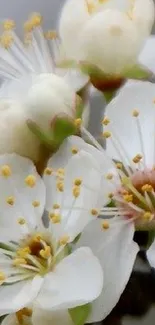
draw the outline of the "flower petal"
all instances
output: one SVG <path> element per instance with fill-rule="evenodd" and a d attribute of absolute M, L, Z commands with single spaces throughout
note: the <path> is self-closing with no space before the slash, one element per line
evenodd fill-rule
<path fill-rule="evenodd" d="M 39 276 L 37 276 L 31 281 L 21 281 L 11 285 L 0 286 L 0 302 L 1 300 L 0 309 L 0 316 L 10 313 L 12 313 L 17 311 L 23 308 L 32 302 L 36 297 L 39 291 L 44 280 L 44 279 Z"/>
<path fill-rule="evenodd" d="M 32 321 L 33 325 L 52 325 L 50 324 L 59 325 L 61 324 L 66 325 L 73 325 L 73 323 L 71 319 L 67 310 L 63 310 L 55 311 L 46 310 L 38 308 L 34 308 L 32 317 Z M 5 325 L 15 325 L 13 324 L 2 324 Z"/>
<path fill-rule="evenodd" d="M 109 229 L 101 231 L 101 220 L 97 220 L 88 225 L 85 230 L 82 234 L 77 245 L 78 247 L 82 245 L 88 245 L 99 259 L 101 264 L 103 268 L 104 276 L 104 284 L 102 292 L 100 296 L 93 302 L 92 309 L 92 313 L 89 318 L 88 322 L 95 322 L 103 320 L 111 311 L 117 303 L 129 279 L 134 263 L 138 250 L 138 245 L 133 241 L 134 229 L 134 225 L 131 223 L 125 224 L 123 220 L 117 220 L 117 218 L 107 220 L 110 226 Z"/>
<path fill-rule="evenodd" d="M 17 319 L 15 314 L 11 314 L 7 316 L 3 319 L 3 320 L 1 324 L 2 325 L 16 325 L 17 323 Z"/>
<path fill-rule="evenodd" d="M 133 159 L 137 154 L 141 154 L 146 164 L 151 167 L 155 162 L 155 154 L 153 149 L 155 145 L 154 146 L 155 132 L 155 106 L 154 102 L 155 94 L 155 85 L 145 82 L 131 82 L 126 85 L 120 92 L 112 102 L 106 107 L 107 115 L 111 122 L 108 126 L 104 127 L 104 131 L 110 131 L 112 136 L 107 139 L 107 151 L 110 156 L 114 158 L 124 162 L 131 165 Z M 139 116 L 135 117 L 134 112 L 139 113 Z"/>
<path fill-rule="evenodd" d="M 103 204 L 107 203 L 108 199 L 108 194 L 107 196 L 103 194 L 103 189 L 104 187 L 104 192 L 109 190 L 109 193 L 111 188 L 104 176 L 101 168 L 99 167 L 103 166 L 104 156 L 96 149 L 88 145 L 88 149 L 90 147 L 90 152 L 96 153 L 98 157 L 95 157 L 91 154 L 83 150 L 70 159 L 65 169 L 65 174 L 63 183 L 64 185 L 64 189 L 62 192 L 57 190 L 56 183 L 56 179 L 53 180 L 52 176 L 47 176 L 45 180 L 46 184 L 47 192 L 47 196 L 46 209 L 51 212 L 53 212 L 53 205 L 58 204 L 60 208 L 61 220 L 59 224 L 53 225 L 53 231 L 55 235 L 57 231 L 59 237 L 65 234 L 69 235 L 71 241 L 75 238 L 94 217 L 92 209 L 100 210 Z M 79 191 L 79 195 L 74 192 L 77 188 L 75 185 L 77 180 L 81 180 L 81 185 L 78 187 Z M 99 155 L 103 161 L 98 160 Z M 53 191 L 53 185 L 55 185 L 55 189 Z M 105 156 L 105 164 L 107 163 Z M 86 143 L 85 145 L 86 149 L 87 147 Z"/>
<path fill-rule="evenodd" d="M 155 58 L 155 36 L 153 35 L 148 38 L 140 55 L 139 60 L 141 63 L 148 67 L 151 71 L 155 73 L 155 62 L 154 64 Z"/>
<path fill-rule="evenodd" d="M 151 266 L 151 267 L 155 268 L 155 239 L 152 244 L 148 250 L 147 253 L 147 257 L 149 262 Z"/>
<path fill-rule="evenodd" d="M 45 188 L 42 180 L 36 171 L 36 169 L 32 162 L 28 159 L 19 156 L 14 154 L 6 154 L 0 156 L 0 225 L 3 227 L 17 227 L 17 223 L 18 219 L 23 218 L 27 221 L 30 226 L 35 227 L 37 223 L 37 220 L 41 221 L 41 217 L 44 209 L 45 199 Z"/>
<path fill-rule="evenodd" d="M 89 248 L 84 247 L 78 249 L 73 253 L 67 257 L 62 260 L 51 273 L 46 276 L 44 284 L 37 299 L 38 304 L 45 309 L 52 309 L 56 310 L 59 309 L 66 309 L 71 308 L 85 304 L 90 302 L 97 298 L 101 292 L 103 284 L 103 275 L 101 267 L 98 259 L 94 256 Z"/>

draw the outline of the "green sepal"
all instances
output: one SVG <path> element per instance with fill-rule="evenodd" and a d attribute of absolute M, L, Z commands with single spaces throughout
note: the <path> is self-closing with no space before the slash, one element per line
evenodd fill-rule
<path fill-rule="evenodd" d="M 31 120 L 27 120 L 27 125 L 30 131 L 38 138 L 40 142 L 51 149 L 55 149 L 56 145 L 53 138 L 52 132 L 46 132 L 41 129 L 36 123 Z"/>
<path fill-rule="evenodd" d="M 89 303 L 87 304 L 73 308 L 68 310 L 69 313 L 72 320 L 74 324 L 75 325 L 81 325 L 85 324 L 86 321 L 91 311 L 91 304 Z"/>
<path fill-rule="evenodd" d="M 81 97 L 77 95 L 76 98 L 76 106 L 75 119 L 82 118 L 82 116 L 84 109 L 84 103 Z"/>
<path fill-rule="evenodd" d="M 69 118 L 68 116 L 64 117 L 65 116 L 59 117 L 57 116 L 53 122 L 51 127 L 53 136 L 54 143 L 55 143 L 58 145 L 60 145 L 63 141 L 66 138 L 72 135 L 76 134 L 76 132 L 77 130 L 75 125 L 73 119 Z"/>
<path fill-rule="evenodd" d="M 110 103 L 111 101 L 115 96 L 116 95 L 116 91 L 107 91 L 103 92 L 104 97 L 106 101 L 106 104 Z"/>
<path fill-rule="evenodd" d="M 149 80 L 152 76 L 153 74 L 148 68 L 141 64 L 136 64 L 133 66 L 128 70 L 123 72 L 123 77 L 127 79 L 144 80 Z"/>
<path fill-rule="evenodd" d="M 147 249 L 149 249 L 149 248 L 152 244 L 155 238 L 155 230 L 151 230 L 149 231 L 148 232 L 148 236 Z"/>

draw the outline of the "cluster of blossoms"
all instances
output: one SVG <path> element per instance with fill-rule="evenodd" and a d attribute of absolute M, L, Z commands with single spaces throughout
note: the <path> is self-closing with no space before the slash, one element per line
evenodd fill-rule
<path fill-rule="evenodd" d="M 144 42 L 149 35 L 154 19 L 154 7 L 151 0 L 108 0 L 68 0 L 62 10 L 59 26 L 60 38 L 54 30 L 44 32 L 42 28 L 42 18 L 40 14 L 33 14 L 24 25 L 24 43 L 19 39 L 14 30 L 16 26 L 12 20 L 7 20 L 2 23 L 3 32 L 0 38 L 0 75 L 3 80 L 0 90 L 0 272 L 0 316 L 5 316 L 2 325 L 50 324 L 79 325 L 103 320 L 112 310 L 117 303 L 130 277 L 139 248 L 133 239 L 135 230 L 155 230 L 155 85 L 146 81 L 129 81 L 106 107 L 106 112 L 102 122 L 102 138 L 107 141 L 105 150 L 87 129 L 89 117 L 89 105 L 86 96 L 93 75 L 78 69 L 85 64 L 89 66 L 86 72 L 99 71 L 99 84 L 103 75 L 107 81 L 124 79 L 124 73 L 137 65 L 138 57 Z M 146 47 L 139 60 L 154 72 L 150 65 L 151 59 Z M 147 252 L 150 265 L 155 267 L 154 241 Z M 72 67 L 62 67 L 60 62 L 74 60 Z"/>

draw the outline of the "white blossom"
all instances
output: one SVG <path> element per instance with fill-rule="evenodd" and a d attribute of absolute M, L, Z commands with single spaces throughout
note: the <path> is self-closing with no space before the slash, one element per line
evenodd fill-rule
<path fill-rule="evenodd" d="M 102 0 L 67 0 L 61 12 L 59 24 L 59 29 L 63 47 L 67 57 L 78 61 L 83 60 L 91 64 L 95 65 L 106 73 L 118 76 L 126 69 L 128 69 L 137 62 L 138 56 L 143 46 L 144 42 L 149 35 L 154 21 L 154 4 L 152 0 L 110 0 L 106 1 Z"/>

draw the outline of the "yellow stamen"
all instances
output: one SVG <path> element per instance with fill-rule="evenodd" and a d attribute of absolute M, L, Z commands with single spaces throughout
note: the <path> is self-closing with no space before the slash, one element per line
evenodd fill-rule
<path fill-rule="evenodd" d="M 91 14 L 96 10 L 96 7 L 92 0 L 85 0 L 85 1 L 87 8 L 88 13 Z"/>
<path fill-rule="evenodd" d="M 25 181 L 26 185 L 32 188 L 36 185 L 36 177 L 33 175 L 28 175 L 25 179 Z"/>
<path fill-rule="evenodd" d="M 42 239 L 42 234 L 38 233 L 33 236 L 33 241 L 36 242 L 40 242 Z"/>
<path fill-rule="evenodd" d="M 80 187 L 78 186 L 74 186 L 73 188 L 73 192 L 72 192 L 74 197 L 77 198 L 79 197 L 80 193 Z"/>
<path fill-rule="evenodd" d="M 53 209 L 60 209 L 60 205 L 56 203 L 54 204 L 53 205 Z"/>
<path fill-rule="evenodd" d="M 50 40 L 57 39 L 58 35 L 56 30 L 51 30 L 47 31 L 45 34 L 44 32 L 44 37 L 48 40 Z"/>
<path fill-rule="evenodd" d="M 10 176 L 11 176 L 12 172 L 11 173 L 11 168 L 7 165 L 5 165 L 1 167 L 1 172 L 2 176 L 6 177 L 6 178 Z"/>
<path fill-rule="evenodd" d="M 40 206 L 40 202 L 36 200 L 32 202 L 33 207 L 35 207 L 35 208 Z"/>
<path fill-rule="evenodd" d="M 110 123 L 110 119 L 108 117 L 104 117 L 103 121 L 102 119 L 102 124 L 104 125 L 108 125 Z"/>
<path fill-rule="evenodd" d="M 12 196 L 11 196 L 7 198 L 6 201 L 9 205 L 13 206 L 15 202 L 15 198 Z"/>
<path fill-rule="evenodd" d="M 69 238 L 70 239 L 68 235 L 66 235 L 62 236 L 59 240 L 59 245 L 61 246 L 65 245 L 69 242 Z"/>
<path fill-rule="evenodd" d="M 31 250 L 29 246 L 26 247 L 22 248 L 21 247 L 18 251 L 17 249 L 17 255 L 22 258 L 26 258 L 28 254 L 31 254 Z"/>
<path fill-rule="evenodd" d="M 13 29 L 14 27 L 15 29 L 15 22 L 13 20 L 7 19 L 9 20 L 5 20 L 3 23 L 3 26 L 4 30 L 8 31 Z"/>
<path fill-rule="evenodd" d="M 32 315 L 32 309 L 26 308 L 24 308 L 22 309 L 17 312 L 16 311 L 16 316 L 18 323 L 22 325 L 24 321 L 24 316 L 31 317 Z"/>
<path fill-rule="evenodd" d="M 152 192 L 153 191 L 153 187 L 149 184 L 144 184 L 146 185 L 143 185 L 141 189 L 142 189 L 143 192 Z"/>
<path fill-rule="evenodd" d="M 76 180 L 75 178 L 74 185 L 76 186 L 80 186 L 82 183 L 82 179 L 81 178 L 77 178 Z"/>
<path fill-rule="evenodd" d="M 48 167 L 44 170 L 44 174 L 47 175 L 52 175 L 53 170 L 51 170 L 53 169 Z"/>
<path fill-rule="evenodd" d="M 110 226 L 108 222 L 109 221 L 104 221 L 102 224 L 102 229 L 106 230 L 110 228 Z"/>
<path fill-rule="evenodd" d="M 82 119 L 80 118 L 78 118 L 74 120 L 74 122 L 75 126 L 79 128 L 82 124 Z"/>
<path fill-rule="evenodd" d="M 152 213 L 148 211 L 149 212 L 145 212 L 142 217 L 144 220 L 145 221 L 151 221 L 152 219 Z"/>
<path fill-rule="evenodd" d="M 29 19 L 33 27 L 37 27 L 41 25 L 42 21 L 42 17 L 40 13 L 33 13 L 30 18 L 31 19 Z"/>
<path fill-rule="evenodd" d="M 72 147 L 71 150 L 72 154 L 77 154 L 79 150 L 75 147 Z"/>
<path fill-rule="evenodd" d="M 59 214 L 52 213 L 51 215 L 50 213 L 50 218 L 52 222 L 52 223 L 56 224 L 61 222 L 61 215 Z"/>
<path fill-rule="evenodd" d="M 24 218 L 20 218 L 17 220 L 18 224 L 22 225 L 26 224 L 26 220 Z"/>
<path fill-rule="evenodd" d="M 155 105 L 155 99 L 154 97 L 153 102 Z"/>
<path fill-rule="evenodd" d="M 135 163 L 139 163 L 143 157 L 141 154 L 137 154 L 133 159 L 134 164 Z"/>
<path fill-rule="evenodd" d="M 102 133 L 103 137 L 108 138 L 112 137 L 111 136 L 111 132 L 107 131 L 105 131 Z"/>
<path fill-rule="evenodd" d="M 0 282 L 2 282 L 6 280 L 6 275 L 2 272 L 0 270 Z"/>
<path fill-rule="evenodd" d="M 98 216 L 99 215 L 99 211 L 97 209 L 93 208 L 92 210 L 91 208 L 91 214 L 94 216 Z"/>
<path fill-rule="evenodd" d="M 58 176 L 64 176 L 65 172 L 66 171 L 62 168 L 59 168 L 57 171 Z"/>
<path fill-rule="evenodd" d="M 62 182 L 57 182 L 56 187 L 58 191 L 63 192 L 64 190 L 64 183 Z"/>
<path fill-rule="evenodd" d="M 123 199 L 127 202 L 132 202 L 133 200 L 133 195 L 131 194 L 125 194 L 123 197 Z"/>
<path fill-rule="evenodd" d="M 27 20 L 24 24 L 24 30 L 27 34 L 28 33 L 32 32 L 33 28 L 33 25 L 31 21 L 29 20 Z"/>
<path fill-rule="evenodd" d="M 123 168 L 123 164 L 121 163 L 117 163 L 115 164 L 117 169 L 121 170 Z"/>
<path fill-rule="evenodd" d="M 44 258 L 44 259 L 48 259 L 51 255 L 51 250 L 50 246 L 46 246 L 45 249 L 40 250 L 40 256 Z"/>
<path fill-rule="evenodd" d="M 23 258 L 15 258 L 13 261 L 13 266 L 19 266 L 23 264 L 27 264 L 27 261 Z"/>
<path fill-rule="evenodd" d="M 139 115 L 139 111 L 136 109 L 134 109 L 132 113 L 133 117 L 138 117 Z"/>
<path fill-rule="evenodd" d="M 10 34 L 6 32 L 4 32 L 2 36 L 0 38 L 0 42 L 1 46 L 5 48 L 5 49 L 9 49 L 13 41 L 13 36 Z"/>
<path fill-rule="evenodd" d="M 110 173 L 106 175 L 106 179 L 108 180 L 112 180 L 114 175 L 111 173 Z"/>

